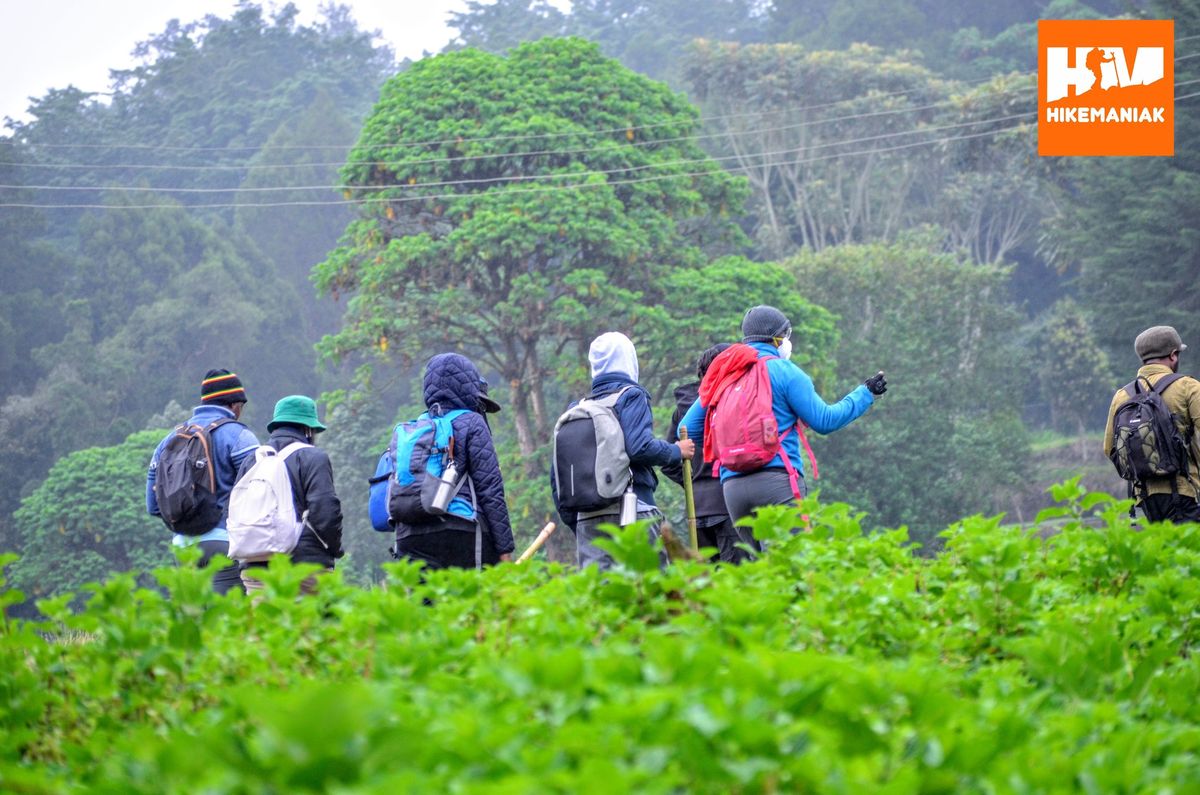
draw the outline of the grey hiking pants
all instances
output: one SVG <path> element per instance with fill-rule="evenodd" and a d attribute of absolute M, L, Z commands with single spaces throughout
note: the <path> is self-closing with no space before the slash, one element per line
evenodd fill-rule
<path fill-rule="evenodd" d="M 722 484 L 725 500 L 731 519 L 736 523 L 738 519 L 752 515 L 755 510 L 761 507 L 771 505 L 789 505 L 797 503 L 792 491 L 788 474 L 784 469 L 770 468 L 748 474 L 726 479 Z M 752 535 L 748 527 L 737 528 L 744 539 L 753 549 L 761 550 L 761 545 Z M 807 495 L 806 482 L 801 477 L 798 482 L 801 496 Z"/>

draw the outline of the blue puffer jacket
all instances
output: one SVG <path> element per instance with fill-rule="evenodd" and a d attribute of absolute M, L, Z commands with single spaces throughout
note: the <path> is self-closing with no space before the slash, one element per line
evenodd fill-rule
<path fill-rule="evenodd" d="M 476 367 L 468 358 L 459 354 L 449 353 L 434 356 L 427 365 L 424 380 L 424 401 L 431 415 L 438 416 L 456 409 L 466 409 L 470 412 L 459 416 L 451 422 L 455 439 L 454 462 L 460 473 L 467 473 L 474 485 L 478 509 L 498 554 L 511 553 L 515 548 L 500 469 L 490 429 L 482 413 L 480 399 L 484 382 Z M 430 528 L 407 526 L 400 522 L 397 526 L 397 538 L 428 532 Z M 453 526 L 469 529 L 459 520 L 441 520 L 433 526 L 436 530 Z"/>

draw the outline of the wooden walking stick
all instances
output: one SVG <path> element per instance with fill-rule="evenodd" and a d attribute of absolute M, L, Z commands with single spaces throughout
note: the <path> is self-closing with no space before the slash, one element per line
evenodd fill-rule
<path fill-rule="evenodd" d="M 698 542 L 697 523 L 694 500 L 692 477 L 692 463 L 690 457 L 685 457 L 682 462 L 683 470 L 683 484 L 685 495 L 686 514 L 688 526 L 690 547 L 694 551 L 698 551 Z M 681 427 L 680 432 L 680 440 L 688 440 L 687 427 Z"/>
<path fill-rule="evenodd" d="M 556 528 L 555 522 L 548 522 L 531 544 L 521 555 L 515 562 L 519 564 L 527 560 L 535 554 L 548 539 Z"/>

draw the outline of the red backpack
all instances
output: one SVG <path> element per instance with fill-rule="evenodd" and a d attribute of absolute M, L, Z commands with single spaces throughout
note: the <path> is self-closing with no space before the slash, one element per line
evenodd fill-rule
<path fill-rule="evenodd" d="M 788 428 L 781 435 L 774 412 L 767 362 L 778 357 L 768 356 L 759 359 L 719 395 L 714 404 L 708 407 L 705 432 L 706 448 L 710 439 L 713 456 L 713 474 L 718 477 L 720 467 L 739 473 L 755 472 L 768 464 L 780 453 L 782 440 L 793 428 Z M 789 457 L 784 453 L 781 458 L 788 473 L 794 495 L 799 499 L 799 476 Z M 795 426 L 812 465 L 814 480 L 818 475 L 816 461 L 804 432 L 805 424 L 800 420 Z"/>

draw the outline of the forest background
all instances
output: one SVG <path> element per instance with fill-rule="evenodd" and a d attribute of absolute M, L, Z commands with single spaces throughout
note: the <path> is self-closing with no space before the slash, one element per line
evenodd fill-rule
<path fill-rule="evenodd" d="M 518 538 L 526 541 L 550 516 L 546 450 L 556 414 L 587 389 L 586 344 L 599 331 L 622 329 L 636 341 L 661 434 L 673 409 L 672 388 L 693 378 L 697 354 L 711 343 L 734 339 L 745 307 L 772 302 L 794 318 L 796 356 L 831 402 L 880 368 L 893 386 L 866 419 L 815 443 L 823 497 L 852 503 L 876 526 L 905 527 L 917 542 L 969 513 L 1027 519 L 1048 501 L 1044 487 L 1079 472 L 1093 489 L 1119 490 L 1098 450 L 1108 398 L 1137 368 L 1131 340 L 1146 325 L 1173 324 L 1187 341 L 1200 341 L 1200 0 L 1027 0 L 984 6 L 939 0 L 576 0 L 566 12 L 536 0 L 473 2 L 452 20 L 458 38 L 438 56 L 399 63 L 341 7 L 330 5 L 316 24 L 300 25 L 294 8 L 243 3 L 232 16 L 174 23 L 138 48 L 139 67 L 115 73 L 111 98 L 55 89 L 31 104 L 29 121 L 8 121 L 0 146 L 0 549 L 21 553 L 11 580 L 33 598 L 73 589 L 112 571 L 145 570 L 170 560 L 167 531 L 144 512 L 144 471 L 157 438 L 186 416 L 208 367 L 238 371 L 251 397 L 244 418 L 262 440 L 274 400 L 291 393 L 319 395 L 345 514 L 349 572 L 360 582 L 375 581 L 389 541 L 366 526 L 366 480 L 394 422 L 419 413 L 421 367 L 432 353 L 459 349 L 477 360 L 505 409 L 493 422 Z M 1176 155 L 1172 158 L 1053 159 L 1036 157 L 1036 19 L 1126 16 L 1175 19 Z M 681 514 L 678 489 L 666 482 L 657 491 L 670 517 Z M 553 556 L 570 557 L 570 534 L 559 534 Z"/>

